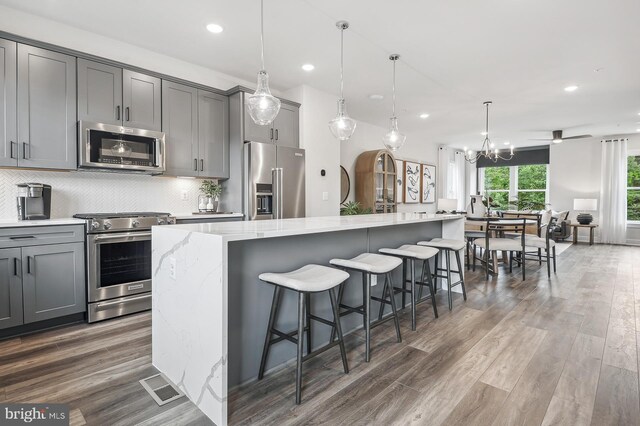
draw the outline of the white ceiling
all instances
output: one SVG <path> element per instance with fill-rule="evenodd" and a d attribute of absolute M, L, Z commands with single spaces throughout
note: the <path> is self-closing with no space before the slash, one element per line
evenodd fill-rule
<path fill-rule="evenodd" d="M 565 129 L 565 137 L 586 133 L 595 135 L 634 133 L 640 126 L 640 2 L 636 0 L 331 0 L 265 0 L 266 67 L 274 87 L 284 90 L 304 84 L 335 94 L 338 88 L 339 32 L 333 24 L 343 18 L 352 24 L 345 34 L 345 89 L 349 112 L 357 119 L 386 127 L 391 108 L 391 73 L 390 52 L 402 55 L 397 67 L 398 114 L 401 130 L 425 141 L 480 147 L 484 122 L 483 100 L 493 100 L 490 137 L 499 144 L 508 140 L 519 146 L 535 144 L 527 139 L 550 136 L 550 130 Z M 0 0 L 1 4 L 253 81 L 259 66 L 259 0 Z M 223 26 L 225 31 L 217 36 L 206 31 L 204 25 L 214 22 Z M 317 66 L 310 74 L 299 69 L 306 62 Z M 386 96 L 383 101 L 372 101 L 367 96 L 374 93 Z M 573 83 L 581 88 L 569 94 L 562 89 Z M 422 111 L 431 114 L 425 121 L 417 117 Z"/>

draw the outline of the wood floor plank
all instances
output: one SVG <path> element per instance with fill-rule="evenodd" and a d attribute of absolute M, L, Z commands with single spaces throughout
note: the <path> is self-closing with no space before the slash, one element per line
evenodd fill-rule
<path fill-rule="evenodd" d="M 69 426 L 83 426 L 87 424 L 83 415 L 80 409 L 72 409 L 69 413 Z"/>
<path fill-rule="evenodd" d="M 595 426 L 618 425 L 635 425 L 640 424 L 640 402 L 638 396 L 638 376 L 636 372 L 631 371 L 603 364 L 601 369 L 592 417 L 591 424 Z"/>
<path fill-rule="evenodd" d="M 624 292 L 616 291 L 614 297 L 606 339 L 604 352 L 603 363 L 608 365 L 638 372 L 638 366 L 635 321 L 635 302 L 632 294 Z"/>
<path fill-rule="evenodd" d="M 542 423 L 542 426 L 586 426 L 590 425 L 591 417 L 591 409 L 583 407 L 575 401 L 564 399 L 554 396 L 552 398 Z"/>
<path fill-rule="evenodd" d="M 486 425 L 491 424 L 503 403 L 508 396 L 508 392 L 481 382 L 476 382 L 458 404 L 451 414 L 447 418 L 444 423 L 450 425 L 466 425 L 470 426 L 477 425 Z"/>
<path fill-rule="evenodd" d="M 399 383 L 394 383 L 384 391 L 369 401 L 364 403 L 362 407 L 345 420 L 344 424 L 358 426 L 365 426 L 377 424 L 382 425 L 386 425 L 397 424 L 398 420 L 403 417 L 408 408 L 420 401 L 424 401 L 422 394 Z"/>

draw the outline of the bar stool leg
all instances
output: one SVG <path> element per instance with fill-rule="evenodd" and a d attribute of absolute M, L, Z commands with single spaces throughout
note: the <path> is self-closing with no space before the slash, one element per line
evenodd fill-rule
<path fill-rule="evenodd" d="M 424 260 L 422 266 L 422 270 L 420 278 L 423 283 L 425 282 L 425 265 L 428 261 L 429 260 Z M 423 290 L 423 286 L 421 285 L 418 289 L 418 294 L 417 299 L 419 302 L 422 298 Z"/>
<path fill-rule="evenodd" d="M 392 311 L 392 315 L 393 313 L 397 337 L 397 342 L 400 343 L 402 342 L 399 321 L 395 299 L 394 285 L 392 279 L 390 272 L 386 274 L 389 285 L 387 289 L 390 299 Z"/>
<path fill-rule="evenodd" d="M 388 280 L 388 274 L 385 274 L 385 280 L 381 297 L 383 299 L 385 299 L 387 294 Z M 381 302 L 380 303 L 378 319 L 378 320 L 382 320 L 383 315 L 384 313 L 385 303 Z"/>
<path fill-rule="evenodd" d="M 546 254 L 546 255 L 548 278 L 552 277 L 551 276 L 550 254 L 550 250 L 547 248 L 546 250 L 545 248 Z"/>
<path fill-rule="evenodd" d="M 336 301 L 335 289 L 331 288 L 329 292 L 333 313 L 336 331 L 338 336 L 339 342 L 344 371 L 348 375 L 349 371 L 346 353 L 340 321 L 340 318 L 337 300 Z"/>
<path fill-rule="evenodd" d="M 438 276 L 439 270 L 438 272 L 439 264 L 439 251 L 438 254 L 435 255 L 434 262 L 434 291 L 437 292 L 438 282 Z"/>
<path fill-rule="evenodd" d="M 370 281 L 371 277 L 369 273 L 363 272 L 364 298 L 364 312 L 363 319 L 364 317 L 365 339 L 365 361 L 368 362 L 370 361 L 370 310 Z"/>
<path fill-rule="evenodd" d="M 344 283 L 340 284 L 338 292 L 337 301 L 337 307 L 339 313 L 340 311 L 340 305 L 342 302 L 344 290 L 346 283 L 345 281 Z M 336 334 L 336 330 L 335 327 L 332 327 L 330 338 L 330 342 L 334 342 Z"/>
<path fill-rule="evenodd" d="M 556 272 L 556 248 L 555 245 L 552 249 L 553 253 L 553 270 L 555 274 Z"/>
<path fill-rule="evenodd" d="M 452 308 L 452 289 L 451 282 L 452 284 L 451 273 L 450 251 L 446 250 L 445 254 L 446 258 L 447 268 L 447 283 L 448 289 L 447 288 L 448 295 L 448 299 L 449 309 L 451 312 Z"/>
<path fill-rule="evenodd" d="M 305 300 L 306 310 L 305 308 L 306 316 L 306 326 L 307 348 L 307 354 L 310 354 L 312 349 L 311 326 L 311 293 L 307 293 L 305 296 Z"/>
<path fill-rule="evenodd" d="M 300 405 L 301 401 L 302 373 L 303 352 L 304 338 L 303 339 L 305 316 L 305 293 L 299 291 L 298 296 L 298 323 L 297 346 L 296 382 L 296 405 Z"/>
<path fill-rule="evenodd" d="M 281 291 L 281 287 L 275 285 L 272 304 L 270 313 L 265 341 L 262 354 L 261 361 L 259 369 L 258 380 L 260 380 L 263 378 L 271 340 L 272 333 L 277 315 L 278 308 L 280 300 Z"/>
<path fill-rule="evenodd" d="M 402 267 L 402 290 L 403 288 L 402 297 L 402 309 L 404 310 L 406 307 L 406 290 L 407 270 L 407 260 L 403 258 Z"/>
<path fill-rule="evenodd" d="M 458 267 L 458 273 L 460 280 L 460 284 L 462 288 L 463 296 L 463 298 L 466 302 L 467 298 L 465 284 L 465 282 L 462 268 L 461 263 L 460 255 L 459 251 L 455 251 L 455 255 Z"/>
<path fill-rule="evenodd" d="M 411 301 L 411 313 L 412 331 L 416 331 L 416 303 L 415 298 L 416 294 L 415 289 L 415 260 L 412 258 L 409 260 L 411 280 L 411 289 L 410 293 Z"/>
<path fill-rule="evenodd" d="M 426 263 L 427 275 L 432 302 L 432 306 L 434 311 L 434 314 L 435 318 L 438 318 L 438 314 L 436 302 L 435 297 L 435 287 L 433 282 L 429 264 L 428 261 Z"/>

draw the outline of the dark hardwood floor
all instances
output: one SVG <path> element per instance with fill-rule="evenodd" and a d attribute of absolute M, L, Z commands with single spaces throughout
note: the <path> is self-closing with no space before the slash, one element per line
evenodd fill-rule
<path fill-rule="evenodd" d="M 482 270 L 467 275 L 468 302 L 457 296 L 451 314 L 447 309 L 443 292 L 438 293 L 441 318 L 434 320 L 428 303 L 419 306 L 417 332 L 411 332 L 408 311 L 402 314 L 403 343 L 397 344 L 391 322 L 373 331 L 372 362 L 364 363 L 362 332 L 346 337 L 351 373 L 343 374 L 338 351 L 334 349 L 306 363 L 302 406 L 294 405 L 294 369 L 292 365 L 231 393 L 229 402 L 231 424 L 460 425 L 640 425 L 638 348 L 640 344 L 640 247 L 573 245 L 558 257 L 558 274 L 547 280 L 545 267 L 528 261 L 528 279 L 521 281 L 519 268 L 511 275 L 502 268 L 499 277 L 485 281 Z M 148 313 L 91 325 L 82 324 L 0 342 L 0 402 L 57 402 L 70 404 L 73 425 L 181 425 L 210 424 L 191 402 L 184 398 L 159 408 L 137 382 L 155 373 L 151 363 L 151 318 Z"/>

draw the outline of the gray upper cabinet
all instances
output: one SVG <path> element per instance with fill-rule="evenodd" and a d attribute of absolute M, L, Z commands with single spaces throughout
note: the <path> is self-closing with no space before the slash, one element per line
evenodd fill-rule
<path fill-rule="evenodd" d="M 274 131 L 272 125 L 260 125 L 255 123 L 248 112 L 247 106 L 243 104 L 244 126 L 244 140 L 247 141 L 267 143 L 274 143 L 273 139 Z M 250 94 L 245 94 L 244 99 L 245 98 Z"/>
<path fill-rule="evenodd" d="M 198 148 L 201 163 L 199 173 L 201 177 L 229 178 L 229 98 L 225 96 L 201 90 L 198 90 Z"/>
<path fill-rule="evenodd" d="M 72 243 L 25 247 L 22 248 L 22 260 L 24 324 L 86 311 L 86 296 L 84 268 L 84 242 Z"/>
<path fill-rule="evenodd" d="M 122 125 L 123 110 L 122 105 L 123 89 L 122 84 L 123 72 L 121 68 L 83 59 L 78 59 L 78 120 L 83 120 L 115 125 Z"/>
<path fill-rule="evenodd" d="M 283 103 L 279 112 L 273 123 L 274 131 L 274 137 L 275 143 L 279 145 L 297 148 L 299 147 L 299 108 L 294 106 Z"/>
<path fill-rule="evenodd" d="M 198 91 L 194 88 L 173 82 L 162 81 L 162 130 L 165 134 L 166 154 L 166 174 L 180 176 L 198 176 L 200 165 L 198 150 Z"/>
<path fill-rule="evenodd" d="M 0 249 L 0 329 L 12 327 L 23 324 L 22 285 L 20 265 L 21 257 L 21 252 L 20 248 L 14 248 L 10 249 Z"/>
<path fill-rule="evenodd" d="M 76 58 L 74 57 L 18 43 L 17 52 L 18 63 L 17 90 L 18 142 L 19 144 L 18 165 L 24 167 L 59 169 L 76 169 L 76 116 Z"/>
<path fill-rule="evenodd" d="M 0 39 L 0 166 L 17 166 L 17 148 L 16 97 L 16 43 L 8 40 Z"/>
<path fill-rule="evenodd" d="M 124 126 L 129 127 L 160 131 L 162 126 L 161 123 L 161 79 L 125 69 L 123 72 L 123 86 Z"/>

